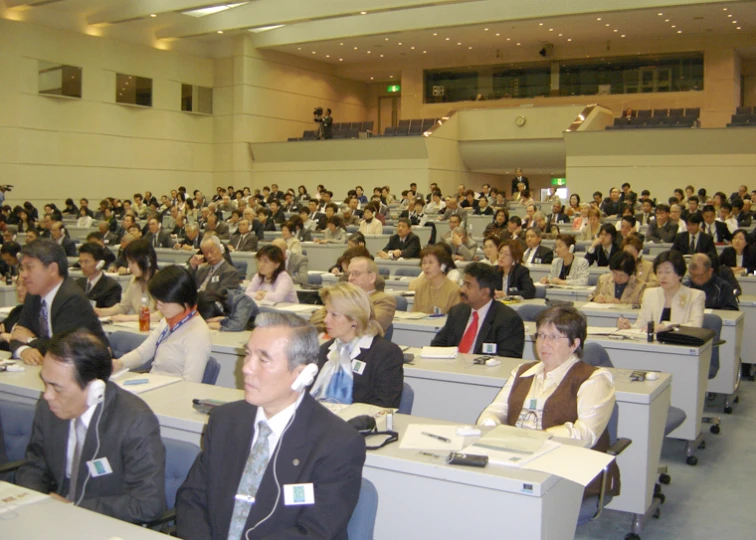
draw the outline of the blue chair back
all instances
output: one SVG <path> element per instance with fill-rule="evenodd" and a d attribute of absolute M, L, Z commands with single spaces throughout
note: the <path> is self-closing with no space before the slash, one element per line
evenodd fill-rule
<path fill-rule="evenodd" d="M 593 286 L 597 285 L 599 277 L 599 275 L 595 274 L 589 274 L 587 285 L 589 286 Z"/>
<path fill-rule="evenodd" d="M 535 287 L 536 294 L 535 292 L 535 298 L 541 299 L 545 299 L 546 297 L 547 291 L 546 287 L 538 287 L 539 286 Z"/>
<path fill-rule="evenodd" d="M 392 226 L 383 226 L 383 228 L 382 233 L 385 235 L 390 235 L 394 233 L 394 230 Z"/>
<path fill-rule="evenodd" d="M 606 350 L 601 344 L 593 342 L 587 342 L 584 347 L 583 360 L 584 362 L 596 367 L 612 368 L 613 364 Z"/>
<path fill-rule="evenodd" d="M 414 401 L 414 392 L 410 385 L 406 381 L 403 385 L 403 389 L 399 406 L 397 412 L 401 414 L 405 414 L 410 415 L 412 412 Z"/>
<path fill-rule="evenodd" d="M 322 285 L 322 274 L 310 273 L 308 273 L 308 284 Z"/>
<path fill-rule="evenodd" d="M 4 441 L 4 449 L 9 461 L 15 461 L 24 459 L 25 454 L 31 435 L 36 405 L 0 400 L 0 429 L 2 429 L 2 438 Z"/>
<path fill-rule="evenodd" d="M 124 331 L 115 331 L 108 338 L 112 349 L 114 358 L 119 358 L 124 355 L 139 347 L 149 334 L 145 333 L 144 334 Z"/>
<path fill-rule="evenodd" d="M 386 277 L 390 276 L 390 268 L 384 266 L 380 266 L 378 267 L 379 273 L 379 275 Z"/>
<path fill-rule="evenodd" d="M 396 307 L 397 311 L 402 311 L 406 312 L 408 308 L 408 302 L 407 300 L 404 296 L 398 295 L 396 297 L 395 295 L 396 303 Z"/>
<path fill-rule="evenodd" d="M 419 276 L 422 271 L 420 267 L 400 267 L 395 270 L 395 276 L 404 276 L 415 277 Z"/>
<path fill-rule="evenodd" d="M 720 366 L 719 351 L 720 346 L 716 344 L 720 339 L 722 324 L 722 320 L 720 316 L 715 314 L 704 314 L 703 327 L 712 330 L 716 333 L 714 340 L 714 344 L 712 348 L 711 360 L 708 377 L 710 379 L 714 378 L 717 374 Z"/>
<path fill-rule="evenodd" d="M 193 444 L 188 442 L 164 438 L 163 442 L 166 452 L 165 475 L 165 493 L 167 508 L 171 509 L 175 507 L 176 495 L 178 489 L 184 482 L 191 467 L 200 451 L 200 448 Z"/>
<path fill-rule="evenodd" d="M 374 485 L 368 480 L 363 477 L 358 501 L 348 524 L 347 532 L 349 540 L 373 540 L 374 530 L 378 504 L 378 492 Z"/>
<path fill-rule="evenodd" d="M 665 426 L 665 436 L 669 435 L 673 431 L 679 427 L 685 421 L 687 417 L 685 411 L 676 407 L 670 406 L 668 410 L 667 420 Z"/>
<path fill-rule="evenodd" d="M 392 323 L 391 323 L 386 330 L 384 334 L 384 338 L 390 341 L 392 340 L 394 328 Z"/>
<path fill-rule="evenodd" d="M 248 263 L 245 261 L 233 261 L 233 265 L 237 270 L 239 274 L 240 279 L 245 281 L 247 274 Z"/>
<path fill-rule="evenodd" d="M 535 321 L 538 315 L 543 311 L 549 307 L 545 305 L 526 304 L 521 306 L 517 310 L 518 315 L 520 316 L 523 321 Z"/>
<path fill-rule="evenodd" d="M 217 381 L 221 368 L 220 364 L 215 358 L 211 356 L 208 360 L 203 376 L 202 383 L 205 384 L 215 385 Z"/>

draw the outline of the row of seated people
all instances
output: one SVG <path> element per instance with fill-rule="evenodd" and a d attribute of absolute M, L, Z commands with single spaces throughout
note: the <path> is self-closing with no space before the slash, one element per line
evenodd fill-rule
<path fill-rule="evenodd" d="M 615 118 L 612 126 L 607 126 L 606 129 L 663 128 L 689 128 L 699 126 L 699 122 L 700 108 L 678 108 L 646 110 L 633 110 L 631 107 L 625 110 L 620 117 Z"/>

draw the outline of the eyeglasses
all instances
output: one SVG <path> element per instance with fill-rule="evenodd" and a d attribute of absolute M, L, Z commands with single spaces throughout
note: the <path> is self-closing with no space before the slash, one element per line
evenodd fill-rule
<path fill-rule="evenodd" d="M 560 339 L 570 339 L 566 336 L 559 335 L 557 334 L 553 334 L 549 335 L 541 333 L 536 333 L 532 336 L 537 340 L 554 342 Z"/>

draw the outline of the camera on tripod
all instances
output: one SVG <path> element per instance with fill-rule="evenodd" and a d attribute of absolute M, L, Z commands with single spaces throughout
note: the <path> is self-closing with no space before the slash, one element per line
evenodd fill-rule
<path fill-rule="evenodd" d="M 316 118 L 315 121 L 319 121 L 319 118 L 323 116 L 323 109 L 322 107 L 318 107 L 314 109 L 313 114 Z"/>
<path fill-rule="evenodd" d="M 8 192 L 12 191 L 13 185 L 0 185 L 0 191 L 5 192 L 7 191 Z"/>

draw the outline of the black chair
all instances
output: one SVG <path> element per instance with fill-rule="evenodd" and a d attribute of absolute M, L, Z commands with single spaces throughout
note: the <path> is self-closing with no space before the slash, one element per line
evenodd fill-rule
<path fill-rule="evenodd" d="M 367 122 L 363 122 L 360 129 L 365 132 L 372 131 L 374 126 L 374 121 L 365 121 Z"/>
<path fill-rule="evenodd" d="M 520 317 L 523 321 L 531 322 L 535 321 L 538 315 L 543 311 L 549 307 L 543 303 L 543 305 L 533 304 L 525 304 L 520 306 L 517 312 Z M 537 287 L 536 290 L 541 289 L 546 290 L 544 287 Z"/>
<path fill-rule="evenodd" d="M 422 134 L 422 125 L 419 123 L 415 123 L 413 122 L 409 129 L 409 135 L 412 136 L 418 136 Z"/>
<path fill-rule="evenodd" d="M 668 115 L 668 109 L 654 109 L 652 115 L 653 118 L 658 118 L 667 117 Z"/>
<path fill-rule="evenodd" d="M 668 114 L 670 117 L 683 116 L 683 112 L 685 110 L 682 108 L 677 108 L 673 109 L 669 109 Z"/>
<path fill-rule="evenodd" d="M 413 407 L 414 401 L 414 392 L 410 385 L 406 381 L 403 385 L 403 389 L 401 397 L 399 406 L 397 412 L 400 414 L 404 414 L 411 415 Z"/>
<path fill-rule="evenodd" d="M 753 111 L 753 107 L 749 106 L 738 106 L 736 110 L 736 114 L 750 115 Z"/>
<path fill-rule="evenodd" d="M 391 323 L 388 327 L 384 334 L 384 338 L 391 342 L 392 339 L 394 330 L 393 323 Z"/>
<path fill-rule="evenodd" d="M 383 135 L 385 137 L 394 137 L 396 132 L 396 128 L 391 126 L 385 128 Z"/>
<path fill-rule="evenodd" d="M 685 116 L 697 118 L 700 116 L 700 108 L 696 107 L 697 108 L 686 108 L 685 111 Z"/>
<path fill-rule="evenodd" d="M 411 120 L 407 119 L 408 120 L 399 120 L 398 127 L 402 128 L 406 128 L 408 130 L 410 126 Z"/>
<path fill-rule="evenodd" d="M 651 116 L 651 110 L 638 110 L 637 113 L 636 117 L 639 118 L 650 118 Z"/>

